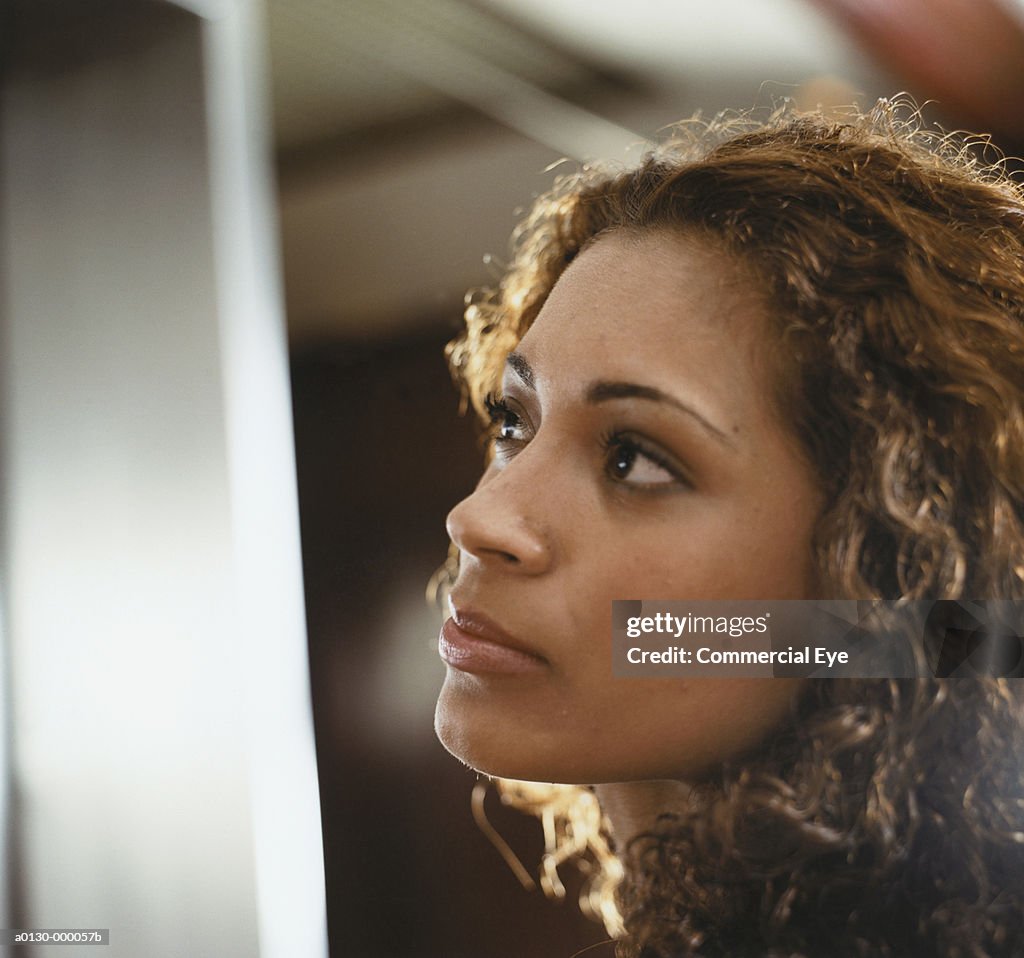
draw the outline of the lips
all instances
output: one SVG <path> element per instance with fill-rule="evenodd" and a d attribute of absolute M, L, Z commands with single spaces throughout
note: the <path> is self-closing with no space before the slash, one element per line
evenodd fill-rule
<path fill-rule="evenodd" d="M 529 649 L 482 613 L 458 607 L 450 601 L 451 617 L 446 620 L 439 635 L 439 654 L 446 664 L 460 671 L 476 674 L 529 674 L 544 670 L 549 666 L 546 659 Z"/>

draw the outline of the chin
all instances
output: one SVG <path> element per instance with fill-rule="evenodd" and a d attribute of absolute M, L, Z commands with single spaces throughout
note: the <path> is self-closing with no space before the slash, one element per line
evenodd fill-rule
<path fill-rule="evenodd" d="M 476 771 L 491 777 L 538 782 L 567 784 L 564 763 L 557 761 L 528 733 L 520 733 L 509 727 L 509 722 L 486 715 L 472 717 L 459 705 L 458 698 L 446 685 L 439 698 L 435 713 L 435 732 L 440 742 L 455 758 Z"/>
<path fill-rule="evenodd" d="M 446 689 L 441 692 L 436 708 L 434 728 L 438 739 L 448 752 L 462 763 L 479 772 L 494 777 L 516 777 L 510 771 L 509 757 L 501 742 L 493 742 L 494 736 L 487 734 L 463 715 L 461 710 L 452 703 Z"/>

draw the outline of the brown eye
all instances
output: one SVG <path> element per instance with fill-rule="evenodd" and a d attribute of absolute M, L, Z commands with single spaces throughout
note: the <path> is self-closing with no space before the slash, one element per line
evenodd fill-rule
<path fill-rule="evenodd" d="M 504 440 L 512 440 L 516 438 L 521 425 L 520 418 L 509 412 L 499 425 L 498 430 L 498 437 Z"/>
<path fill-rule="evenodd" d="M 625 443 L 621 443 L 612 449 L 609 461 L 609 472 L 615 478 L 623 480 L 631 473 L 639 451 L 634 447 Z"/>
<path fill-rule="evenodd" d="M 661 486 L 681 482 L 680 477 L 658 454 L 627 437 L 618 436 L 606 441 L 606 471 L 612 479 L 625 484 L 640 486 Z"/>
<path fill-rule="evenodd" d="M 484 401 L 491 425 L 491 436 L 496 443 L 516 443 L 525 441 L 525 424 L 522 419 L 504 400 L 489 394 Z"/>

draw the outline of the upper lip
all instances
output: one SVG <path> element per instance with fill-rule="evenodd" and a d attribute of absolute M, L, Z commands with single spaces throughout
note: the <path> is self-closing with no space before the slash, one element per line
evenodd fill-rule
<path fill-rule="evenodd" d="M 449 607 L 452 619 L 459 628 L 483 640 L 492 642 L 544 660 L 542 655 L 506 631 L 491 618 L 479 610 L 458 604 L 453 597 L 449 596 Z"/>

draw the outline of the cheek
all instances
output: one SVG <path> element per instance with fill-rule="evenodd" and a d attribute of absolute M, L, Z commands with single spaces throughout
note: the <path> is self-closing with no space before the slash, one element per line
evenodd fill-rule
<path fill-rule="evenodd" d="M 588 597 L 587 605 L 613 598 L 683 599 L 746 598 L 800 598 L 810 596 L 814 580 L 811 544 L 816 512 L 806 507 L 799 499 L 778 497 L 764 504 L 750 498 L 740 500 L 742 506 L 710 500 L 696 503 L 684 522 L 658 521 L 624 524 L 621 528 L 587 536 L 580 549 L 584 557 L 573 576 L 578 593 Z"/>
<path fill-rule="evenodd" d="M 623 539 L 612 556 L 600 556 L 596 542 L 593 547 L 596 557 L 592 562 L 579 568 L 571 594 L 583 601 L 572 602 L 586 615 L 594 616 L 614 599 L 685 599 L 788 598 L 802 595 L 807 572 L 805 563 L 797 559 L 802 553 L 755 541 L 736 530 L 719 528 L 713 532 L 666 534 L 665 529 L 655 529 L 650 536 Z"/>

